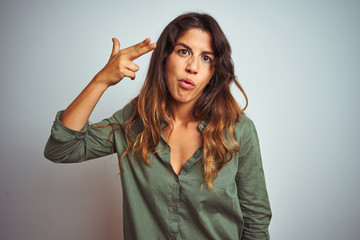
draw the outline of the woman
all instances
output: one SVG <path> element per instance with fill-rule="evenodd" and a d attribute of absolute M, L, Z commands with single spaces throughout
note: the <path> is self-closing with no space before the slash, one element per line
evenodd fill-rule
<path fill-rule="evenodd" d="M 215 20 L 207 14 L 189 13 L 177 17 L 165 28 L 156 44 L 147 39 L 131 47 L 121 50 L 119 41 L 113 38 L 113 50 L 109 61 L 67 109 L 58 113 L 52 129 L 51 135 L 45 149 L 45 156 L 55 162 L 78 162 L 103 156 L 116 152 L 119 157 L 124 200 L 124 239 L 269 239 L 268 227 L 271 214 L 265 183 L 257 135 L 252 121 L 243 114 L 230 92 L 230 84 L 235 83 L 246 97 L 245 93 L 235 78 L 230 46 L 224 34 Z M 135 79 L 135 73 L 139 68 L 132 60 L 154 50 L 145 82 L 139 95 L 130 103 L 111 117 L 93 125 L 88 125 L 88 119 L 97 102 L 107 88 L 118 83 L 125 77 Z"/>

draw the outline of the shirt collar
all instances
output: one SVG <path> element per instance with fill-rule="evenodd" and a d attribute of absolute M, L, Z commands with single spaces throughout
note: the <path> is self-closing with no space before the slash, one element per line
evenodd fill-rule
<path fill-rule="evenodd" d="M 204 120 L 202 121 L 201 121 L 198 127 L 201 132 L 203 132 L 208 123 Z M 161 124 L 161 129 L 165 128 L 166 126 L 166 125 L 163 121 Z"/>

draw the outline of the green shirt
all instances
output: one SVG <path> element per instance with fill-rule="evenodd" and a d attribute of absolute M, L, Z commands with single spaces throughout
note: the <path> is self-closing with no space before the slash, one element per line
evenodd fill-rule
<path fill-rule="evenodd" d="M 265 182 L 257 134 L 253 122 L 243 114 L 241 120 L 235 127 L 235 137 L 240 146 L 240 152 L 233 155 L 233 159 L 220 170 L 214 182 L 215 191 L 210 191 L 205 184 L 201 189 L 203 177 L 202 146 L 197 150 L 184 166 L 179 175 L 175 174 L 170 163 L 170 147 L 162 136 L 157 148 L 158 152 L 149 154 L 152 166 L 147 165 L 136 153 L 131 160 L 129 153 L 121 162 L 124 171 L 121 175 L 121 180 L 123 191 L 123 213 L 124 235 L 126 240 L 132 240 L 143 239 L 147 240 L 164 239 L 208 240 L 213 239 L 226 240 L 243 239 L 264 240 L 269 238 L 268 228 L 271 217 L 271 212 Z M 124 129 L 117 125 L 112 125 L 108 127 L 98 127 L 88 124 L 80 131 L 73 131 L 64 126 L 59 120 L 62 113 L 59 111 L 53 124 L 50 137 L 45 148 L 45 157 L 56 163 L 70 163 L 79 162 L 104 156 L 115 152 L 120 156 L 126 147 Z M 134 109 L 134 104 L 128 104 L 121 110 L 117 112 L 111 117 L 94 125 L 104 125 L 110 123 L 122 123 L 129 119 Z M 135 132 L 139 132 L 141 128 L 141 124 L 135 126 Z M 206 125 L 203 121 L 199 126 L 201 132 Z"/>

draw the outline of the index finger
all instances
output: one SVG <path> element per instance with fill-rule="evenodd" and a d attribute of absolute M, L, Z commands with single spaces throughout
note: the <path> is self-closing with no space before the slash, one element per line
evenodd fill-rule
<path fill-rule="evenodd" d="M 131 62 L 132 61 L 149 52 L 156 48 L 156 44 L 155 43 L 151 43 L 151 40 L 148 38 L 143 41 L 137 44 L 123 50 L 125 54 L 128 54 L 130 58 Z"/>

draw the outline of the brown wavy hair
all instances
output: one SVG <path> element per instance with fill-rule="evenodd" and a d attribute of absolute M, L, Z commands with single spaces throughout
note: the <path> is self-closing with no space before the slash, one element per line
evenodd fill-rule
<path fill-rule="evenodd" d="M 214 73 L 209 83 L 205 88 L 202 95 L 195 104 L 193 111 L 194 119 L 207 122 L 203 132 L 203 162 L 204 170 L 203 183 L 207 184 L 209 189 L 213 189 L 213 183 L 222 167 L 231 160 L 234 153 L 240 150 L 233 133 L 234 127 L 239 120 L 248 103 L 247 96 L 235 76 L 233 62 L 231 56 L 231 47 L 219 25 L 214 18 L 206 14 L 194 13 L 188 13 L 179 16 L 167 25 L 161 34 L 157 42 L 157 46 L 152 55 L 147 75 L 143 86 L 138 96 L 132 100 L 136 107 L 130 119 L 124 123 L 127 147 L 119 159 L 119 164 L 121 169 L 121 159 L 128 153 L 138 153 L 146 164 L 151 165 L 148 156 L 149 152 L 154 152 L 159 143 L 163 129 L 171 125 L 169 99 L 171 97 L 167 88 L 165 74 L 165 67 L 167 58 L 173 50 L 177 39 L 190 29 L 199 28 L 211 34 L 212 38 L 212 47 L 215 53 L 214 68 Z M 230 86 L 233 82 L 245 96 L 246 106 L 241 110 L 230 91 Z M 131 129 L 139 120 L 143 127 L 140 133 L 134 134 Z"/>

